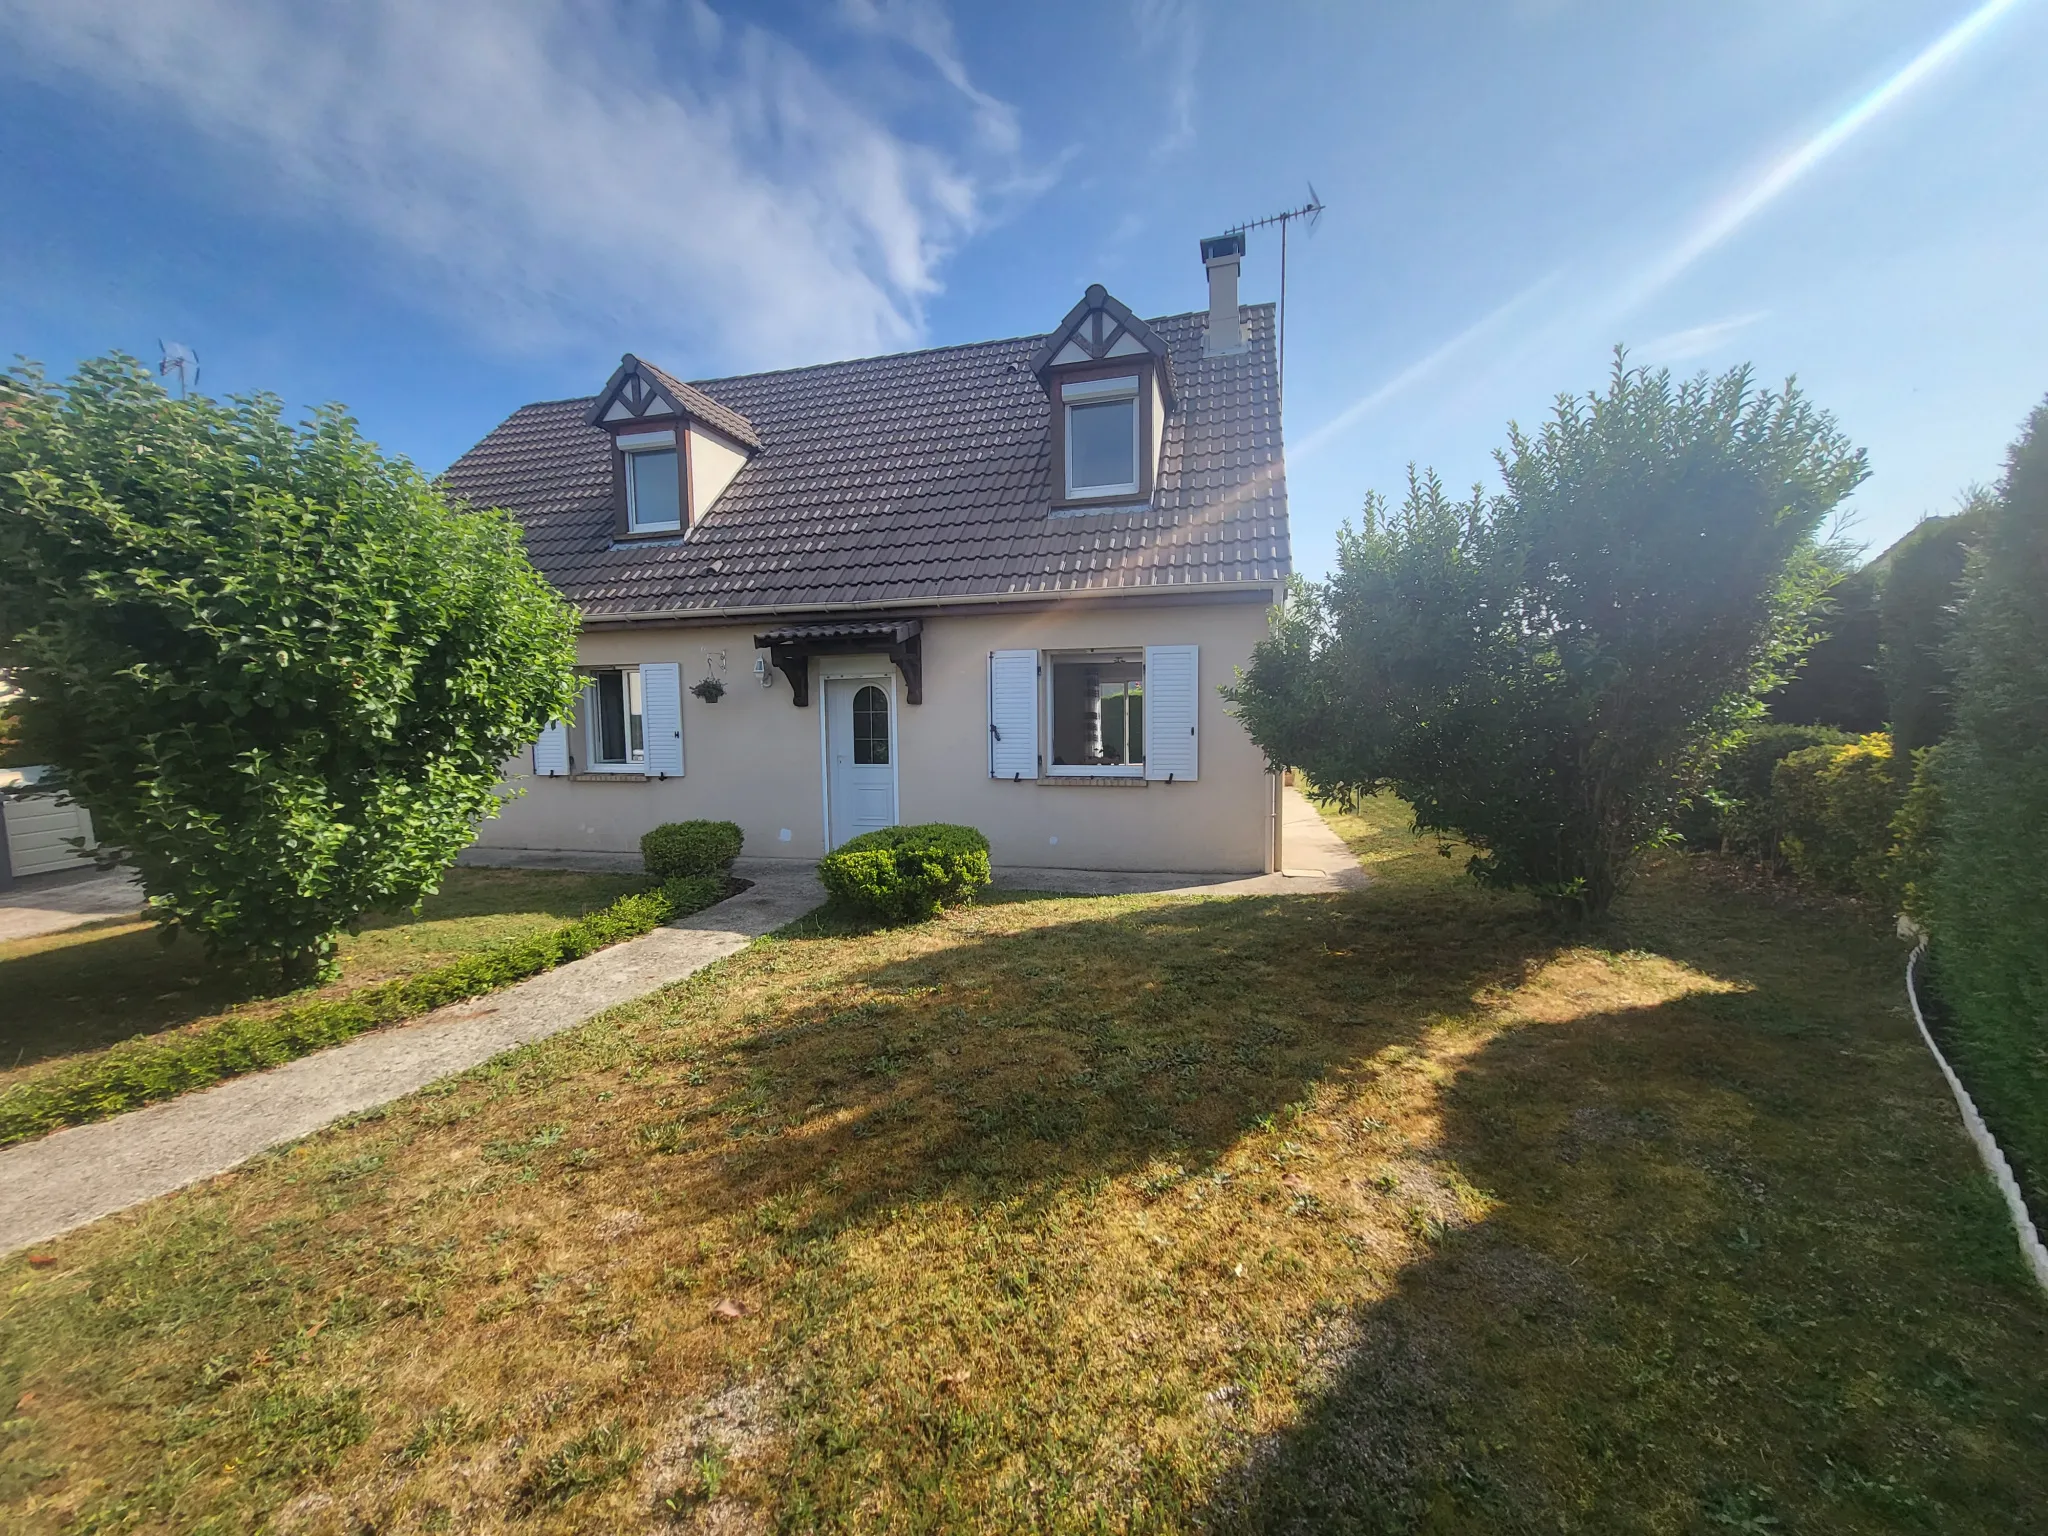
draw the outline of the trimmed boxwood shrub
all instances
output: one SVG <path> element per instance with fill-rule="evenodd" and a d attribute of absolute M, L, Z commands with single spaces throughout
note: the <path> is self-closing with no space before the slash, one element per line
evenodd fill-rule
<path fill-rule="evenodd" d="M 744 841 L 741 827 L 729 821 L 694 820 L 661 824 L 642 836 L 641 849 L 647 873 L 660 880 L 724 874 L 740 855 Z"/>
<path fill-rule="evenodd" d="M 545 932 L 509 941 L 439 967 L 333 998 L 314 998 L 264 1018 L 230 1017 L 198 1032 L 141 1038 L 19 1080 L 0 1093 L 0 1147 L 64 1126 L 87 1123 L 251 1071 L 275 1066 L 377 1028 L 521 981 L 714 904 L 727 893 L 721 878 L 702 876 L 667 881 L 658 889 L 622 896 L 609 907 Z"/>
<path fill-rule="evenodd" d="M 885 921 L 901 923 L 929 919 L 945 905 L 965 900 L 991 879 L 988 838 L 972 827 L 934 823 L 885 828 L 851 839 L 820 862 L 819 877 L 830 895 Z"/>

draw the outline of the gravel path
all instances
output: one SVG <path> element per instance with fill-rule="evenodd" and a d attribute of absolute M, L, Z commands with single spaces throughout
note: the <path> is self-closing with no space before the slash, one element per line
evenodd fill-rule
<path fill-rule="evenodd" d="M 743 860 L 737 872 L 755 882 L 750 889 L 698 914 L 488 996 L 448 1006 L 410 1023 L 378 1030 L 291 1063 L 94 1124 L 69 1128 L 0 1153 L 0 1254 L 35 1243 L 224 1171 L 272 1146 L 304 1136 L 341 1117 L 383 1104 L 517 1047 L 565 1031 L 600 1012 L 682 979 L 809 911 L 824 898 L 810 865 Z"/>

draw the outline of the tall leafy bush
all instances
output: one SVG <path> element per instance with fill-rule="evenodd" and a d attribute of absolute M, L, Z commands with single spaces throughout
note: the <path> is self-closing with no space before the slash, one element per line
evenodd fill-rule
<path fill-rule="evenodd" d="M 1929 910 L 1936 981 L 1952 1015 L 1961 1067 L 1994 1130 L 2006 1141 L 2037 1210 L 2048 1212 L 2048 401 L 2033 413 L 2013 450 L 1972 566 L 1952 652 L 1957 668 L 1955 727 L 1941 754 L 1943 841 Z"/>
<path fill-rule="evenodd" d="M 1747 370 L 1674 384 L 1667 373 L 1628 369 L 1618 355 L 1606 392 L 1559 400 L 1550 420 L 1533 436 L 1513 427 L 1498 460 L 1505 488 L 1454 501 L 1433 476 L 1412 476 L 1405 505 L 1391 515 L 1373 498 L 1363 528 L 1340 531 L 1337 573 L 1326 585 L 1299 583 L 1229 697 L 1272 764 L 1303 768 L 1320 789 L 1341 799 L 1389 787 L 1413 805 L 1420 828 L 1454 834 L 1478 849 L 1469 869 L 1488 884 L 1526 888 L 1578 912 L 1602 912 L 1623 884 L 1639 851 L 1659 840 L 1702 780 L 1716 744 L 1758 712 L 1757 697 L 1780 681 L 1805 638 L 1801 619 L 1830 577 L 1814 534 L 1865 473 L 1864 458 L 1795 389 L 1757 390 Z"/>
<path fill-rule="evenodd" d="M 495 813 L 501 764 L 571 703 L 576 618 L 532 568 L 506 515 L 455 506 L 405 461 L 385 458 L 336 407 L 289 426 L 275 398 L 173 400 L 130 358 L 88 362 L 61 388 L 26 366 L 0 377 L 0 662 L 20 689 L 23 748 L 92 813 L 99 837 L 138 871 L 156 917 L 231 956 L 274 959 L 293 980 L 325 970 L 336 931 L 368 908 L 404 906 L 429 891 L 483 818 Z"/>

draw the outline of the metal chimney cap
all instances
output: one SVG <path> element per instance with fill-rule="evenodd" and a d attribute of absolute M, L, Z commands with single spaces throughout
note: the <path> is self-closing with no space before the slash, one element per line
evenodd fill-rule
<path fill-rule="evenodd" d="M 1205 263 L 1216 260 L 1241 258 L 1245 253 L 1245 235 L 1242 230 L 1230 233 L 1202 239 L 1200 243 L 1202 257 Z"/>

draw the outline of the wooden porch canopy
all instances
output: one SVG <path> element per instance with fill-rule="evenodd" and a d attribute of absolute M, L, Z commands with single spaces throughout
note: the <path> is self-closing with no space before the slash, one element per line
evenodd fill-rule
<path fill-rule="evenodd" d="M 916 706 L 922 703 L 921 619 L 893 621 L 793 624 L 754 635 L 755 648 L 768 650 L 773 664 L 791 683 L 793 704 L 800 709 L 809 705 L 809 661 L 813 656 L 883 653 L 897 666 L 904 680 L 906 703 Z"/>

